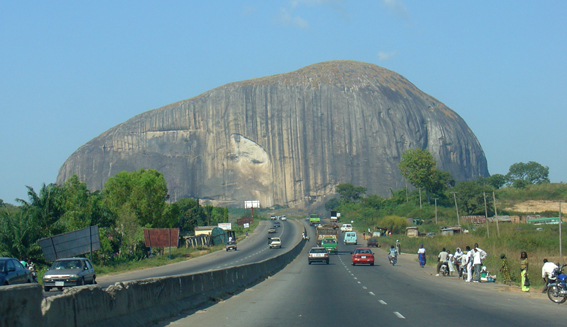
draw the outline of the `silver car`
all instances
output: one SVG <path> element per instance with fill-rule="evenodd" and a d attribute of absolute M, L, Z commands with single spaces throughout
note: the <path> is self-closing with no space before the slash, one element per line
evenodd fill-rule
<path fill-rule="evenodd" d="M 43 283 L 44 291 L 48 292 L 54 287 L 62 291 L 64 287 L 78 286 L 88 284 L 96 284 L 96 276 L 94 268 L 89 260 L 85 258 L 65 258 L 56 260 L 47 272 L 43 275 Z"/>

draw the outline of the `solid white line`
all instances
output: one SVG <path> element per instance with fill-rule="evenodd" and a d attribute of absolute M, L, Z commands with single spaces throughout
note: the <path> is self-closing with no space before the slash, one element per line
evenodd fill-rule
<path fill-rule="evenodd" d="M 387 304 L 385 301 L 381 300 L 379 300 L 379 304 L 380 303 L 384 305 L 388 305 Z"/>
<path fill-rule="evenodd" d="M 374 296 L 376 295 L 372 292 L 369 292 L 369 294 L 370 294 Z"/>
<path fill-rule="evenodd" d="M 401 319 L 405 319 L 405 317 L 398 312 L 394 312 L 394 313 L 397 317 Z"/>

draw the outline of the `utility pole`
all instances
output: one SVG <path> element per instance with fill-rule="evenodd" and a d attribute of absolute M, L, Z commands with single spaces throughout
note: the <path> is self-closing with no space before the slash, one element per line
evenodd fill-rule
<path fill-rule="evenodd" d="M 560 255 L 560 266 L 562 263 L 563 258 L 562 251 L 562 226 L 561 207 L 561 201 L 559 201 L 559 237 Z"/>
<path fill-rule="evenodd" d="M 420 203 L 420 211 L 422 208 L 422 201 L 421 190 L 421 186 L 419 189 Z"/>
<path fill-rule="evenodd" d="M 437 224 L 437 200 L 439 200 L 439 198 L 436 198 L 432 200 L 435 200 L 435 224 Z"/>
<path fill-rule="evenodd" d="M 487 238 L 489 238 L 489 225 L 487 213 L 487 208 L 486 195 L 484 191 L 483 193 L 484 200 L 485 212 L 485 217 L 487 228 Z"/>
<path fill-rule="evenodd" d="M 453 193 L 454 197 L 455 204 L 456 208 L 457 218 L 458 224 L 460 227 L 460 220 L 458 208 L 456 196 L 456 193 L 459 193 L 457 192 L 450 192 Z"/>
<path fill-rule="evenodd" d="M 499 229 L 499 220 L 498 218 L 496 204 L 495 194 L 493 191 L 493 199 L 494 203 L 493 204 L 495 212 L 495 217 L 497 228 L 497 234 L 498 238 L 500 236 Z"/>

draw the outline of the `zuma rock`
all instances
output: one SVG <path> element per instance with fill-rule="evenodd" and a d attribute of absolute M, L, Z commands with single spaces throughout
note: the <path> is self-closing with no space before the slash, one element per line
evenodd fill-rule
<path fill-rule="evenodd" d="M 242 205 L 244 200 L 259 200 L 262 206 L 284 205 L 302 207 L 320 203 L 333 193 L 337 183 L 350 183 L 368 188 L 367 194 L 389 195 L 389 188 L 396 190 L 405 187 L 405 182 L 398 169 L 402 153 L 407 149 L 420 148 L 429 150 L 437 161 L 438 168 L 450 172 L 456 180 L 466 180 L 488 175 L 486 158 L 478 140 L 462 118 L 438 100 L 420 90 L 401 75 L 376 65 L 352 61 L 331 61 L 308 66 L 293 72 L 232 83 L 211 90 L 193 98 L 140 114 L 110 129 L 81 147 L 67 159 L 59 171 L 56 183 L 63 183 L 75 173 L 91 189 L 102 189 L 107 179 L 120 171 L 133 171 L 142 168 L 152 168 L 164 173 L 172 202 L 185 197 L 206 199 L 217 205 Z"/>

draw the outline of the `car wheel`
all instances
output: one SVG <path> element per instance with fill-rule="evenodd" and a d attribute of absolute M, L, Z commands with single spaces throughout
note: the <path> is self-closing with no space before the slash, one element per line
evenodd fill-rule
<path fill-rule="evenodd" d="M 329 263 L 328 259 L 326 262 L 327 266 Z"/>
<path fill-rule="evenodd" d="M 355 266 L 355 264 L 356 263 L 352 262 L 352 266 Z"/>
<path fill-rule="evenodd" d="M 374 262 L 373 262 L 369 264 L 372 266 L 374 266 Z"/>
<path fill-rule="evenodd" d="M 77 286 L 81 286 L 85 285 L 85 281 L 84 278 L 80 278 L 77 282 Z"/>
<path fill-rule="evenodd" d="M 308 261 L 308 263 L 310 266 L 312 262 L 310 261 Z"/>
<path fill-rule="evenodd" d="M 44 290 L 45 292 L 49 292 L 51 289 L 51 287 L 45 286 L 44 285 Z"/>
<path fill-rule="evenodd" d="M 57 287 L 58 290 L 62 292 L 63 291 L 63 287 Z"/>

